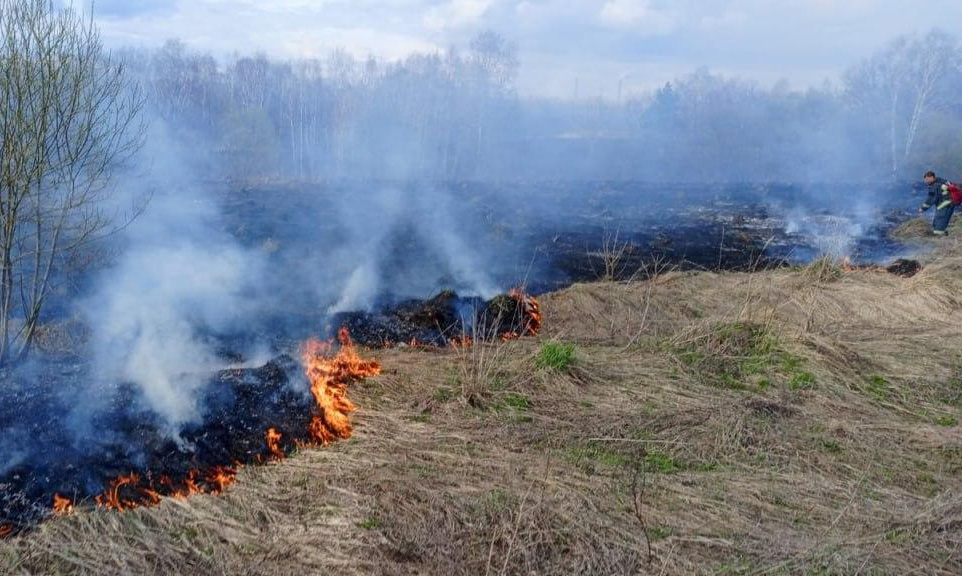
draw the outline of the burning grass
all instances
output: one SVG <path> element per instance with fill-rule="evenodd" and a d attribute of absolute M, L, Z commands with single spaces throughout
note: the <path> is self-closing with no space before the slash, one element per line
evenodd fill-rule
<path fill-rule="evenodd" d="M 214 413 L 193 442 L 196 446 L 202 439 L 205 445 L 186 453 L 174 447 L 155 458 L 146 458 L 141 471 L 132 471 L 107 481 L 104 491 L 93 498 L 97 507 L 118 512 L 158 506 L 166 497 L 181 499 L 198 494 L 223 494 L 235 481 L 242 464 L 282 460 L 295 446 L 328 445 L 337 440 L 349 438 L 352 432 L 350 416 L 356 409 L 347 396 L 347 387 L 361 379 L 379 374 L 380 364 L 361 359 L 346 329 L 341 329 L 337 342 L 308 341 L 302 346 L 303 364 L 314 402 L 301 430 L 291 429 L 291 422 L 285 421 L 267 428 L 263 436 L 263 449 L 251 450 L 243 437 L 259 416 L 248 414 L 237 415 L 234 402 L 227 403 L 221 414 Z M 21 530 L 37 520 L 34 512 L 40 505 L 26 501 L 39 491 L 30 484 L 33 479 L 26 475 L 23 494 L 26 502 L 12 511 L 25 510 L 22 517 L 13 516 L 13 520 L 21 522 Z M 287 405 L 278 398 L 286 393 L 279 387 L 276 393 L 259 380 L 255 380 L 268 394 L 258 397 L 249 390 L 228 388 L 234 395 Z M 74 501 L 58 492 L 53 494 L 51 511 L 54 516 L 67 516 L 74 511 Z M 261 375 L 273 376 L 276 385 L 287 381 L 281 366 L 261 368 Z M 207 461 L 207 466 L 196 466 L 178 474 L 177 469 L 186 457 L 190 462 Z M 2 536 L 10 536 L 18 527 L 11 523 Z M 283 414 L 284 410 L 268 410 L 267 414 Z M 240 455 L 231 461 L 224 458 L 231 453 Z M 96 472 L 96 461 L 91 461 L 91 474 Z M 291 431 L 287 437 L 280 426 Z M 149 428 L 144 428 L 141 433 L 150 434 Z"/>
<path fill-rule="evenodd" d="M 387 369 L 351 391 L 360 406 L 352 439 L 322 451 L 308 448 L 272 465 L 239 469 L 235 487 L 219 498 L 166 499 L 156 508 L 117 515 L 95 510 L 52 520 L 33 534 L 0 544 L 0 572 L 74 572 L 452 574 L 926 573 L 947 575 L 962 572 L 962 504 L 958 495 L 962 471 L 961 396 L 956 348 L 962 336 L 962 257 L 942 251 L 911 279 L 858 268 L 829 283 L 807 281 L 804 270 L 779 270 L 753 274 L 672 273 L 612 290 L 612 283 L 577 286 L 542 299 L 543 338 L 478 340 L 474 334 L 448 349 L 384 349 L 376 353 Z M 574 344 L 576 361 L 565 370 L 541 368 L 543 356 L 568 358 L 563 346 Z M 462 374 L 475 374 L 480 402 L 462 401 Z M 630 338 L 611 325 L 632 326 Z"/>
<path fill-rule="evenodd" d="M 302 355 L 312 394 L 316 402 L 317 412 L 313 415 L 310 427 L 310 436 L 313 442 L 327 446 L 336 440 L 350 438 L 353 431 L 349 415 L 357 409 L 347 397 L 347 386 L 360 379 L 375 376 L 381 372 L 381 366 L 378 362 L 362 360 L 357 352 L 347 328 L 342 328 L 337 336 L 341 347 L 336 355 L 331 355 L 332 343 L 313 340 L 304 345 Z"/>

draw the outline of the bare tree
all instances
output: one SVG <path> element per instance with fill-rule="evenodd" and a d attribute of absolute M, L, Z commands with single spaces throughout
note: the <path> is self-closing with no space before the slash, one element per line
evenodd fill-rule
<path fill-rule="evenodd" d="M 113 61 L 104 51 L 94 24 L 71 10 L 57 10 L 49 0 L 0 0 L 0 200 L 0 364 L 26 355 L 31 348 L 43 307 L 49 297 L 56 268 L 109 230 L 115 222 L 105 201 L 110 199 L 113 170 L 140 148 L 144 131 L 139 119 L 143 101 L 137 89 L 128 79 L 123 65 Z"/>
<path fill-rule="evenodd" d="M 922 122 L 928 114 L 952 92 L 954 83 L 949 76 L 955 72 L 958 55 L 957 41 L 947 34 L 937 30 L 916 38 L 901 37 L 889 44 L 887 48 L 849 70 L 845 78 L 848 95 L 857 108 L 868 117 L 885 118 L 891 174 L 895 179 L 899 176 L 902 166 L 910 159 Z"/>

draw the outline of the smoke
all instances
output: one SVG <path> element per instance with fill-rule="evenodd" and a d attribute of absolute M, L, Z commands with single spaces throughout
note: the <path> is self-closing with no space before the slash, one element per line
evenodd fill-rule
<path fill-rule="evenodd" d="M 114 265 L 100 273 L 91 294 L 82 302 L 81 310 L 90 328 L 95 380 L 102 389 L 111 390 L 122 384 L 133 384 L 147 406 L 162 418 L 174 437 L 182 425 L 201 419 L 197 402 L 199 392 L 216 370 L 225 367 L 226 361 L 218 356 L 216 335 L 240 328 L 256 311 L 264 265 L 261 254 L 243 248 L 225 231 L 218 207 L 201 187 L 187 183 L 190 164 L 177 162 L 170 150 L 177 150 L 158 128 L 154 144 L 146 151 L 153 167 L 149 173 L 159 189 L 144 214 L 127 229 L 120 258 Z"/>
<path fill-rule="evenodd" d="M 454 209 L 449 194 L 431 186 L 416 186 L 408 189 L 386 188 L 362 196 L 349 194 L 341 198 L 339 204 L 340 220 L 348 229 L 346 241 L 329 260 L 346 263 L 345 280 L 334 303 L 327 311 L 331 313 L 370 309 L 385 295 L 426 297 L 443 288 L 455 289 L 464 296 L 494 297 L 500 290 L 488 273 L 489 268 L 478 245 L 471 246 L 465 238 L 468 221 L 467 211 Z"/>
<path fill-rule="evenodd" d="M 454 289 L 466 296 L 492 297 L 502 289 L 487 273 L 492 267 L 479 242 L 469 240 L 475 217 L 458 205 L 447 190 L 425 185 L 363 187 L 354 184 L 343 190 L 315 189 L 304 200 L 315 209 L 271 212 L 267 200 L 253 199 L 250 212 L 238 211 L 228 198 L 240 190 L 221 195 L 199 184 L 195 173 L 217 160 L 207 155 L 178 153 L 187 148 L 161 124 L 156 127 L 141 161 L 142 173 L 124 185 L 156 190 L 145 213 L 124 232 L 116 263 L 99 273 L 80 309 L 89 327 L 97 396 L 108 396 L 120 386 L 133 385 L 145 407 L 160 416 L 172 437 L 185 425 L 203 419 L 198 402 L 213 373 L 229 364 L 219 351 L 225 346 L 246 346 L 244 357 L 267 358 L 265 342 L 239 343 L 234 335 L 285 331 L 302 319 L 301 330 L 319 330 L 318 315 L 371 309 L 385 298 L 429 297 L 441 289 Z M 271 250 L 264 250 L 265 236 L 270 239 Z"/>

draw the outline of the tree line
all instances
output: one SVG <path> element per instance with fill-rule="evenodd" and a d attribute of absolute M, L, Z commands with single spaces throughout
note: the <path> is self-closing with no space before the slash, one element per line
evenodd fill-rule
<path fill-rule="evenodd" d="M 152 110 L 181 136 L 184 143 L 209 159 L 206 170 L 211 177 L 244 180 L 417 179 L 440 181 L 580 179 L 668 182 L 745 182 L 910 179 L 929 166 L 948 173 L 962 173 L 962 105 L 956 96 L 962 88 L 962 52 L 955 37 L 937 30 L 925 34 L 898 38 L 868 58 L 851 66 L 842 77 L 812 88 L 794 89 L 785 80 L 771 87 L 698 69 L 655 90 L 615 101 L 600 99 L 564 100 L 520 98 L 515 88 L 520 63 L 516 45 L 492 31 L 479 34 L 462 50 L 413 55 L 401 61 L 359 60 L 341 50 L 324 59 L 277 61 L 263 55 L 235 56 L 222 63 L 173 39 L 156 50 L 124 50 L 123 57 L 145 89 Z"/>

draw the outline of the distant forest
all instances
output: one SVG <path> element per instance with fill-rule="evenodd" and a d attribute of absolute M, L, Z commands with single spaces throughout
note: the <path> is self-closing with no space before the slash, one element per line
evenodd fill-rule
<path fill-rule="evenodd" d="M 207 177 L 247 182 L 364 179 L 453 181 L 636 180 L 655 182 L 778 182 L 914 180 L 930 167 L 956 178 L 962 174 L 962 51 L 956 38 L 938 30 L 919 36 L 898 38 L 862 62 L 854 63 L 842 77 L 817 88 L 794 90 L 784 81 L 771 87 L 698 69 L 650 93 L 633 95 L 620 101 L 528 99 L 519 97 L 514 87 L 520 64 L 515 44 L 493 32 L 480 33 L 462 50 L 413 55 L 399 62 L 361 61 L 338 50 L 323 60 L 274 61 L 263 55 L 238 56 L 222 62 L 173 40 L 156 50 L 126 49 L 121 54 L 145 91 L 149 107 L 171 138 L 201 162 Z"/>

